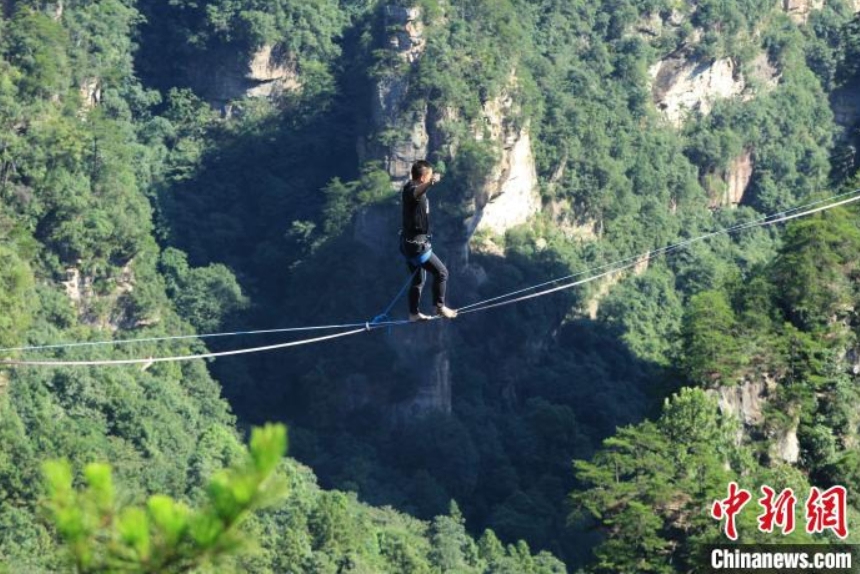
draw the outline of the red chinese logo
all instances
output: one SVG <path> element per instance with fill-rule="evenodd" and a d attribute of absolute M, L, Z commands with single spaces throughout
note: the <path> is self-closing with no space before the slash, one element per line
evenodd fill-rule
<path fill-rule="evenodd" d="M 781 528 L 783 535 L 791 534 L 795 527 L 795 506 L 797 501 L 791 488 L 785 488 L 777 497 L 774 489 L 765 485 L 760 488 L 764 496 L 757 501 L 764 511 L 758 518 L 759 531 L 771 533 L 775 526 Z"/>
<path fill-rule="evenodd" d="M 805 504 L 806 516 L 805 530 L 809 534 L 819 534 L 829 530 L 841 539 L 845 539 L 848 535 L 847 516 L 847 492 L 845 488 L 837 485 L 822 492 L 818 487 L 811 487 L 809 496 Z M 758 527 L 761 532 L 771 533 L 777 528 L 786 536 L 795 530 L 795 511 L 798 501 L 791 488 L 787 488 L 778 493 L 769 486 L 765 485 L 760 488 L 763 496 L 757 501 L 763 512 L 758 516 Z M 741 488 L 734 481 L 728 484 L 728 496 L 724 499 L 714 501 L 711 510 L 711 517 L 721 521 L 725 518 L 725 535 L 732 540 L 737 540 L 738 536 L 736 518 L 753 496 L 748 491 Z"/>
<path fill-rule="evenodd" d="M 711 514 L 714 519 L 721 520 L 724 516 L 726 520 L 725 533 L 732 540 L 736 540 L 738 536 L 735 521 L 736 516 L 749 501 L 752 496 L 749 492 L 743 489 L 739 489 L 737 483 L 731 482 L 728 489 L 729 496 L 725 499 L 715 501 L 712 507 Z"/>
<path fill-rule="evenodd" d="M 847 511 L 847 493 L 845 488 L 841 486 L 834 486 L 822 493 L 817 487 L 812 487 L 806 505 L 806 514 L 807 522 L 806 529 L 808 533 L 820 533 L 830 529 L 841 539 L 846 538 L 848 533 L 846 517 Z"/>

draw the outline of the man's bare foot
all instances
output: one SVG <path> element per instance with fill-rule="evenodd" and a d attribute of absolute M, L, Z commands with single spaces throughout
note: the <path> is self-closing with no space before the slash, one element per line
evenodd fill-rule
<path fill-rule="evenodd" d="M 451 319 L 457 317 L 457 311 L 449 308 L 447 306 L 441 305 L 436 307 L 436 315 L 444 318 Z"/>

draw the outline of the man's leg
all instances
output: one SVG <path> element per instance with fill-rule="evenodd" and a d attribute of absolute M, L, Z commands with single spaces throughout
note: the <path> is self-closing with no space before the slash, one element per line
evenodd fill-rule
<path fill-rule="evenodd" d="M 437 308 L 445 306 L 446 293 L 447 287 L 447 282 L 449 274 L 447 269 L 440 259 L 434 253 L 423 265 L 423 269 L 429 271 L 434 277 L 433 290 L 434 304 Z"/>
<path fill-rule="evenodd" d="M 420 300 L 426 276 L 426 272 L 422 269 L 415 273 L 417 267 L 407 262 L 409 272 L 413 274 L 411 285 L 409 291 L 409 311 L 411 315 L 417 315 L 419 312 L 420 304 Z"/>

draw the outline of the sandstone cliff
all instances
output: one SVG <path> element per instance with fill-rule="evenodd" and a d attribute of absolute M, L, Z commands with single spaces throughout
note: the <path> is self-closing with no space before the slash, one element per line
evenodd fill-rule
<path fill-rule="evenodd" d="M 473 200 L 474 214 L 466 220 L 467 235 L 471 237 L 476 232 L 485 231 L 502 236 L 508 229 L 526 222 L 541 209 L 537 173 L 532 149 L 529 123 L 525 122 L 522 127 L 518 127 L 516 119 L 520 112 L 509 92 L 506 91 L 484 104 L 485 129 L 476 130 L 475 137 L 479 141 L 487 137 L 501 152 L 499 161 L 493 168 L 481 188 L 475 191 Z M 512 74 L 510 81 L 514 85 L 517 77 Z"/>
<path fill-rule="evenodd" d="M 742 75 L 736 73 L 735 66 L 731 59 L 725 58 L 710 62 L 697 60 L 687 51 L 659 61 L 650 68 L 649 73 L 652 79 L 652 93 L 655 104 L 670 122 L 677 127 L 682 126 L 689 112 L 698 112 L 704 115 L 708 114 L 716 100 L 729 98 L 740 95 L 744 90 L 746 84 Z"/>
<path fill-rule="evenodd" d="M 695 45 L 699 42 L 700 30 L 696 30 L 685 46 L 659 60 L 649 68 L 653 103 L 674 126 L 681 127 L 690 113 L 696 112 L 708 116 L 716 101 L 738 97 L 748 100 L 772 89 L 778 84 L 781 75 L 763 51 L 740 68 L 732 58 L 704 59 L 695 54 Z"/>
<path fill-rule="evenodd" d="M 743 199 L 751 180 L 755 165 L 754 156 L 752 150 L 745 150 L 742 154 L 732 160 L 726 169 L 716 170 L 705 176 L 703 183 L 709 194 L 709 207 L 713 209 L 724 207 L 735 207 L 742 203 Z"/>
<path fill-rule="evenodd" d="M 83 273 L 78 267 L 73 266 L 66 269 L 67 279 L 61 283 L 70 302 L 82 324 L 112 331 L 143 327 L 158 320 L 135 318 L 130 315 L 130 306 L 123 302 L 124 296 L 135 289 L 134 259 L 130 259 L 121 269 L 115 277 L 96 277 L 93 273 Z M 101 281 L 102 287 L 96 286 Z M 106 290 L 103 285 L 110 285 Z"/>
<path fill-rule="evenodd" d="M 752 437 L 765 437 L 765 424 L 764 409 L 776 390 L 777 383 L 766 377 L 752 381 L 745 381 L 735 386 L 725 386 L 707 392 L 717 397 L 720 410 L 724 414 L 736 417 L 740 421 L 741 426 L 735 439 L 739 443 Z M 770 446 L 769 455 L 771 460 L 794 464 L 798 462 L 800 455 L 800 446 L 797 434 L 797 420 L 788 428 L 769 431 Z"/>
<path fill-rule="evenodd" d="M 362 140 L 358 142 L 359 154 L 363 159 L 381 159 L 392 178 L 398 180 L 407 177 L 413 161 L 427 157 L 429 137 L 426 126 L 428 111 L 425 103 L 418 109 L 408 109 L 410 97 L 410 74 L 426 48 L 421 10 L 417 7 L 409 8 L 387 6 L 384 13 L 385 27 L 388 34 L 386 46 L 402 64 L 386 71 L 377 80 L 371 105 L 371 117 L 376 136 L 369 142 Z"/>
<path fill-rule="evenodd" d="M 285 92 L 299 89 L 301 85 L 297 62 L 281 45 L 262 45 L 248 56 L 232 52 L 206 55 L 211 60 L 205 64 L 198 62 L 190 62 L 186 69 L 190 83 L 198 93 L 214 107 L 230 114 L 229 102 L 245 97 L 275 97 Z"/>

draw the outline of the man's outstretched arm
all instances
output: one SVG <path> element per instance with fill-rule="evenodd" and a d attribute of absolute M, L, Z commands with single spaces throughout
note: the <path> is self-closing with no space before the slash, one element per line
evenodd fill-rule
<path fill-rule="evenodd" d="M 415 200 L 419 198 L 429 190 L 429 188 L 436 184 L 442 177 L 438 174 L 434 174 L 429 182 L 420 184 L 414 188 L 414 194 Z"/>

